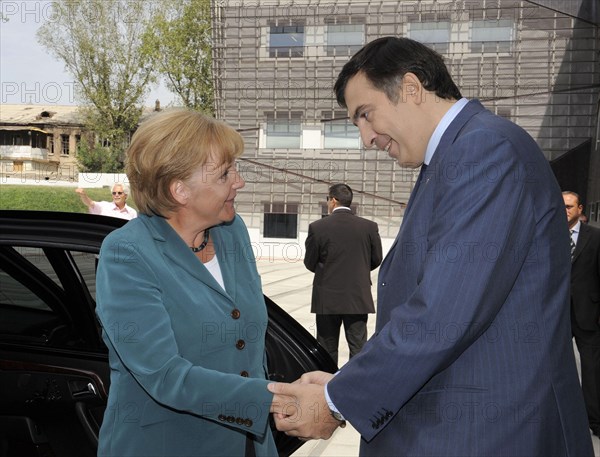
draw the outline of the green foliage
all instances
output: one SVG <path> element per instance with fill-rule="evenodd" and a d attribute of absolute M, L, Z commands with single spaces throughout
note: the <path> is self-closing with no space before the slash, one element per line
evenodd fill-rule
<path fill-rule="evenodd" d="M 213 114 L 213 86 L 211 69 L 212 63 L 211 54 L 212 50 L 210 0 L 164 0 L 164 9 L 153 17 L 152 26 L 144 36 L 144 49 L 153 59 L 159 73 L 165 77 L 165 82 L 168 88 L 179 96 L 184 106 L 201 111 L 207 114 Z"/>
<path fill-rule="evenodd" d="M 162 2 L 154 2 L 119 0 L 57 0 L 52 3 L 53 12 L 52 19 L 41 26 L 37 33 L 38 42 L 65 64 L 66 69 L 76 81 L 76 94 L 87 107 L 83 111 L 88 129 L 96 134 L 101 141 L 107 141 L 122 153 L 128 136 L 137 126 L 145 96 L 151 83 L 155 81 L 152 57 L 143 49 L 142 38 L 146 33 L 155 7 L 160 6 Z"/>
<path fill-rule="evenodd" d="M 122 172 L 123 168 L 123 162 L 120 158 L 122 157 L 122 150 L 115 147 L 103 147 L 97 144 L 92 147 L 85 142 L 81 142 L 77 151 L 77 158 L 80 172 L 92 172 L 115 173 Z"/>
<path fill-rule="evenodd" d="M 75 187 L 61 187 L 42 185 L 38 186 L 20 185 L 12 185 L 2 184 L 0 187 L 0 209 L 41 210 L 75 212 L 84 213 L 88 212 L 87 208 L 81 201 L 79 196 L 75 191 Z M 111 201 L 110 188 L 91 188 L 86 190 L 87 195 L 94 201 Z M 135 208 L 132 198 L 128 198 L 127 204 Z"/>

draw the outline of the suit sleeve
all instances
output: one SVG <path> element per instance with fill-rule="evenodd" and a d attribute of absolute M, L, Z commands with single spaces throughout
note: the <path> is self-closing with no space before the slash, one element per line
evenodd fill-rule
<path fill-rule="evenodd" d="M 474 343 L 494 319 L 514 284 L 520 268 L 516 263 L 514 247 L 527 245 L 532 240 L 534 228 L 531 222 L 534 205 L 524 190 L 524 181 L 512 179 L 519 174 L 518 152 L 507 140 L 488 130 L 480 130 L 464 135 L 442 152 L 462 159 L 462 165 L 479 160 L 478 166 L 471 166 L 460 178 L 448 179 L 437 177 L 434 205 L 426 238 L 426 253 L 421 262 L 419 283 L 406 301 L 392 304 L 393 310 L 387 323 L 363 348 L 360 354 L 347 363 L 328 385 L 328 391 L 334 404 L 368 442 L 382 429 L 373 426 L 373 419 L 385 414 L 394 415 L 433 377 L 451 365 L 467 348 Z M 457 322 L 467 323 L 456 338 L 432 338 L 419 332 L 407 331 L 413 328 L 439 329 Z M 457 246 L 465 248 L 464 255 L 457 257 L 451 249 Z M 490 261 L 490 252 L 485 250 L 486 245 L 493 249 L 494 259 Z M 414 207 L 411 214 L 413 218 L 420 208 Z M 403 281 L 389 276 L 389 281 Z M 479 151 L 471 156 L 470 151 Z M 393 294 L 387 298 L 393 301 Z"/>
<path fill-rule="evenodd" d="M 181 356 L 170 322 L 170 318 L 162 299 L 162 292 L 157 286 L 160 282 L 141 254 L 136 242 L 122 238 L 118 232 L 113 232 L 102 245 L 97 278 L 97 314 L 102 324 L 107 345 L 118 355 L 121 362 L 146 392 L 159 404 L 178 411 L 190 413 L 217 421 L 224 405 L 230 412 L 243 405 L 254 413 L 252 425 L 233 423 L 227 425 L 263 437 L 268 429 L 269 408 L 273 395 L 266 390 L 266 379 L 243 378 L 236 374 L 225 373 L 195 365 Z"/>
<path fill-rule="evenodd" d="M 378 267 L 381 263 L 383 258 L 382 249 L 382 245 L 380 236 L 378 230 L 378 226 L 375 222 L 373 231 L 370 236 L 371 242 L 371 262 L 370 269 L 373 270 Z"/>
<path fill-rule="evenodd" d="M 305 243 L 305 251 L 304 264 L 307 269 L 312 272 L 315 272 L 317 266 L 319 261 L 320 253 L 319 248 L 314 229 L 312 224 L 310 224 L 308 230 L 308 234 Z"/>

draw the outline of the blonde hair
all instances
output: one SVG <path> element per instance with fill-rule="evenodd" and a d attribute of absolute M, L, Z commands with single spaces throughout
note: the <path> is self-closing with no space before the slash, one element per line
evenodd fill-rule
<path fill-rule="evenodd" d="M 132 196 L 140 212 L 147 215 L 153 214 L 166 217 L 181 206 L 171 195 L 170 186 L 176 180 L 186 181 L 197 168 L 207 163 L 209 159 L 216 161 L 218 165 L 231 162 L 243 153 L 243 139 L 234 129 L 225 123 L 188 109 L 170 109 L 152 115 L 141 123 L 138 129 L 134 134 L 127 152 L 126 172 L 132 192 Z"/>

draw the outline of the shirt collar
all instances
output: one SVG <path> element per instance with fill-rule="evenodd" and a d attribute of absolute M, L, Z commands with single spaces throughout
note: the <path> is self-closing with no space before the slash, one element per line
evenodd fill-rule
<path fill-rule="evenodd" d="M 571 231 L 578 234 L 580 231 L 581 223 L 582 222 L 578 220 L 578 222 L 569 230 Z"/>
<path fill-rule="evenodd" d="M 122 209 L 117 206 L 113 201 L 112 204 L 112 210 L 122 212 L 129 213 L 127 204 L 126 203 Z"/>
<path fill-rule="evenodd" d="M 434 131 L 428 143 L 424 159 L 424 164 L 429 165 L 430 162 L 440 142 L 442 136 L 451 123 L 456 117 L 468 102 L 467 98 L 462 98 L 454 103 L 445 114 Z"/>
<path fill-rule="evenodd" d="M 337 206 L 339 207 L 335 207 L 332 211 L 332 213 L 336 211 L 337 210 L 343 209 L 347 210 L 351 210 L 351 208 L 343 206 Z"/>

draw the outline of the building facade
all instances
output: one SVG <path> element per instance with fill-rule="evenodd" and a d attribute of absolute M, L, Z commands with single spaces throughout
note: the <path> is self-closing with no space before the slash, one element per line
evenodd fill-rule
<path fill-rule="evenodd" d="M 33 182 L 50 179 L 54 180 L 69 181 L 78 180 L 76 151 L 85 128 L 76 106 L 8 105 L 2 105 L 0 112 L 0 176 L 11 177 Z"/>
<path fill-rule="evenodd" d="M 550 162 L 589 142 L 589 156 L 598 155 L 598 96 L 600 83 L 599 28 L 595 10 L 578 17 L 578 11 L 587 8 L 587 1 L 554 2 L 532 2 L 521 0 L 470 1 L 426 0 L 389 1 L 385 0 L 314 0 L 274 1 L 214 0 L 212 5 L 214 29 L 213 70 L 217 116 L 237 128 L 244 136 L 246 149 L 239 166 L 247 186 L 238 196 L 238 211 L 243 214 L 256 240 L 284 247 L 295 242 L 302 247 L 309 223 L 324 214 L 326 190 L 331 183 L 344 182 L 354 188 L 356 214 L 377 221 L 383 238 L 390 242 L 395 237 L 416 176 L 414 171 L 398 167 L 385 153 L 362 148 L 357 130 L 347 119 L 347 113 L 337 105 L 331 89 L 340 70 L 353 53 L 373 39 L 388 35 L 403 36 L 422 41 L 442 54 L 464 97 L 480 99 L 488 109 L 524 127 L 538 143 Z M 600 194 L 593 196 L 599 208 L 591 222 L 600 221 Z"/>

